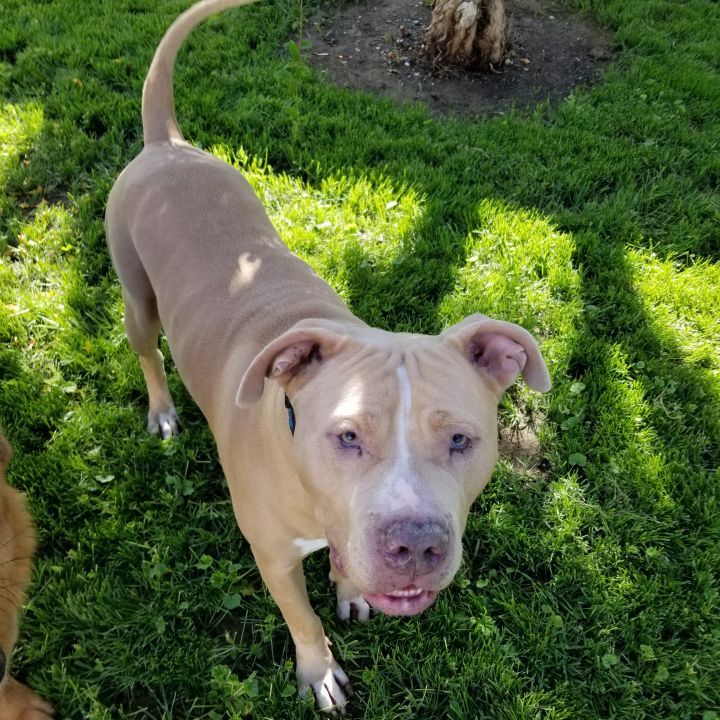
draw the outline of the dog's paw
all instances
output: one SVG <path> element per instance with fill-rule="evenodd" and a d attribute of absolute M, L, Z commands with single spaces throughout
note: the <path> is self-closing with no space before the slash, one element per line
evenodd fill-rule
<path fill-rule="evenodd" d="M 336 594 L 337 598 L 336 611 L 339 618 L 344 621 L 348 622 L 352 620 L 357 620 L 361 622 L 367 622 L 370 617 L 370 606 L 362 595 L 353 584 L 346 578 L 339 575 L 331 570 L 329 575 L 330 581 L 336 584 Z"/>
<path fill-rule="evenodd" d="M 300 670 L 298 670 L 298 680 L 300 684 L 300 694 L 304 697 L 309 689 L 313 689 L 319 709 L 334 716 L 345 715 L 347 702 L 352 695 L 352 691 L 348 677 L 336 661 L 332 658 L 331 665 L 319 678 L 304 677 Z"/>
<path fill-rule="evenodd" d="M 336 610 L 339 618 L 344 621 L 348 622 L 352 620 L 357 620 L 361 622 L 367 622 L 370 617 L 370 606 L 366 600 L 360 595 L 348 598 L 341 598 L 338 593 Z"/>
<path fill-rule="evenodd" d="M 54 713 L 53 708 L 30 689 L 9 677 L 0 688 L 0 719 L 5 720 L 51 720 Z"/>
<path fill-rule="evenodd" d="M 171 405 L 167 410 L 159 412 L 150 411 L 148 414 L 148 431 L 152 434 L 159 435 L 163 440 L 179 434 L 177 413 L 174 406 Z"/>

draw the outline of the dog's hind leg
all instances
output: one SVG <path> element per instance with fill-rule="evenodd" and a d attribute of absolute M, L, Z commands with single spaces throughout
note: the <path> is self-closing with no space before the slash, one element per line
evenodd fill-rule
<path fill-rule="evenodd" d="M 125 309 L 124 325 L 127 337 L 132 348 L 137 352 L 147 387 L 149 400 L 148 429 L 152 434 L 158 434 L 164 439 L 178 434 L 177 415 L 165 373 L 163 356 L 158 347 L 158 339 L 161 327 L 155 294 L 142 264 L 130 242 L 122 243 L 121 252 L 113 251 L 119 246 L 111 247 L 113 261 L 122 284 Z"/>
<path fill-rule="evenodd" d="M 125 302 L 125 330 L 130 344 L 138 354 L 140 363 L 147 386 L 149 402 L 148 421 L 148 430 L 154 434 L 158 434 L 164 439 L 178 434 L 176 409 L 169 389 L 164 368 L 164 358 L 157 344 L 160 331 L 160 323 L 154 296 L 144 299 L 139 302 L 135 299 L 131 300 L 128 293 L 124 290 L 123 295 Z"/>

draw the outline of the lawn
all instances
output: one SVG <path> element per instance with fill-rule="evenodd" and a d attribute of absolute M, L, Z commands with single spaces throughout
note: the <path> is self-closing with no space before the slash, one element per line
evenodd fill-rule
<path fill-rule="evenodd" d="M 715 720 L 720 717 L 720 470 L 720 3 L 705 0 L 571 0 L 613 31 L 616 56 L 600 83 L 556 105 L 484 119 L 435 118 L 422 109 L 336 88 L 289 53 L 286 42 L 297 36 L 301 8 L 295 0 L 266 0 L 256 7 L 230 11 L 198 28 L 180 55 L 175 84 L 180 124 L 187 138 L 238 165 L 254 185 L 284 240 L 332 284 L 361 318 L 384 329 L 433 332 L 473 311 L 520 323 L 537 335 L 555 384 L 547 397 L 517 386 L 502 401 L 503 437 L 537 434 L 538 448 L 528 459 L 505 455 L 469 518 L 462 571 L 432 609 L 412 620 L 376 616 L 368 625 L 346 626 L 336 619 L 324 552 L 307 560 L 311 599 L 355 688 L 351 716 L 372 719 L 497 719 L 664 718 Z M 124 338 L 119 287 L 108 260 L 103 227 L 104 202 L 116 175 L 141 148 L 140 95 L 145 72 L 162 31 L 190 1 L 3 0 L 0 47 L 0 422 L 16 449 L 10 479 L 27 494 L 42 542 L 15 660 L 16 673 L 55 705 L 60 718 L 312 718 L 312 704 L 296 694 L 291 641 L 235 524 L 211 435 L 174 371 L 169 376 L 184 428 L 179 438 L 163 442 L 145 433 L 146 397 L 139 365 Z M 312 0 L 303 12 L 332 8 L 332 0 Z"/>

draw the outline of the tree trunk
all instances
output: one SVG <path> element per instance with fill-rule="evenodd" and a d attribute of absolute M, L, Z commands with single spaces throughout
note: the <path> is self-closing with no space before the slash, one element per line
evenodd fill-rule
<path fill-rule="evenodd" d="M 502 60 L 507 47 L 507 28 L 503 0 L 436 0 L 434 6 L 430 25 L 425 36 L 425 44 L 431 58 L 435 62 L 467 66 L 483 66 L 499 64 Z"/>

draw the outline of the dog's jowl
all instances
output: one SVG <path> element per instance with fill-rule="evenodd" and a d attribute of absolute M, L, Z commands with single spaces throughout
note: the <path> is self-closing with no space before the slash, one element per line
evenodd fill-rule
<path fill-rule="evenodd" d="M 320 621 L 308 602 L 301 560 L 309 552 L 328 545 L 339 615 L 367 620 L 370 608 L 393 615 L 412 615 L 427 608 L 452 579 L 460 563 L 462 535 L 470 505 L 488 481 L 496 460 L 496 410 L 499 398 L 520 374 L 533 389 L 547 391 L 551 381 L 534 337 L 517 325 L 475 314 L 435 336 L 390 333 L 369 327 L 350 312 L 335 292 L 283 244 L 245 178 L 231 166 L 183 141 L 173 108 L 172 71 L 179 45 L 196 24 L 215 11 L 249 2 L 241 0 L 207 0 L 192 7 L 171 26 L 158 47 L 145 82 L 142 107 L 145 147 L 123 172 L 110 193 L 106 217 L 108 244 L 124 293 L 126 334 L 140 358 L 149 394 L 149 429 L 165 437 L 177 433 L 177 419 L 156 340 L 162 326 L 179 373 L 213 430 L 240 529 L 250 543 L 261 574 L 286 621 L 296 647 L 298 680 L 302 688 L 312 687 L 322 709 L 344 708 L 349 680 L 332 655 Z"/>

